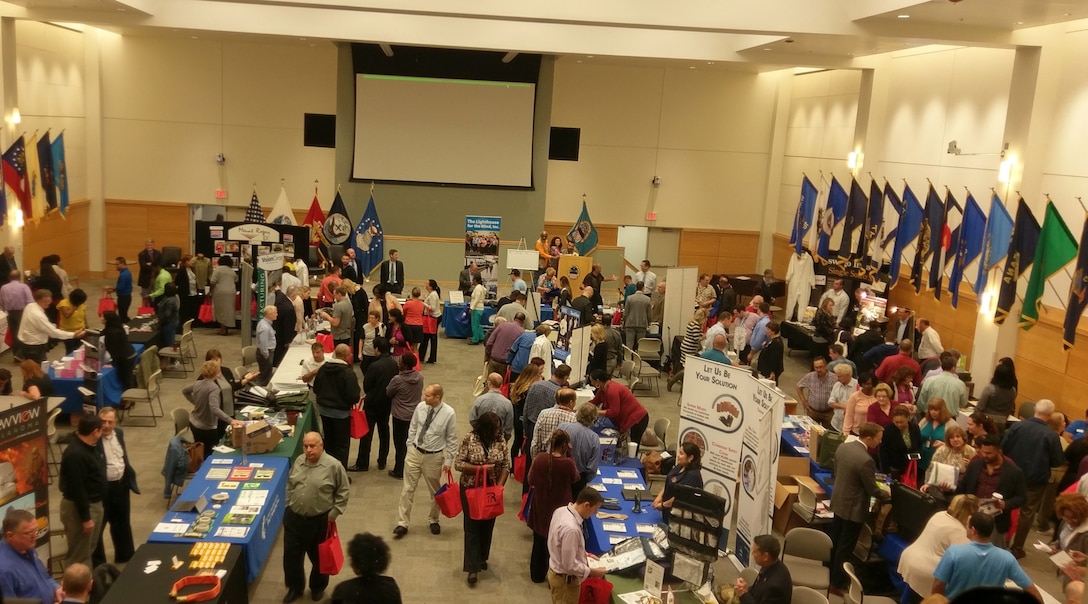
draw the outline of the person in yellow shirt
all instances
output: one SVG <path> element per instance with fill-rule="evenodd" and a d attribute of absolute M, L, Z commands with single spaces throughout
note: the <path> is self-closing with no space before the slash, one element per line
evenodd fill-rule
<path fill-rule="evenodd" d="M 85 330 L 87 326 L 86 319 L 87 294 L 81 289 L 73 289 L 69 296 L 57 304 L 57 308 L 59 315 L 59 327 L 65 331 L 77 332 Z M 74 338 L 65 341 L 66 354 L 70 354 L 82 345 L 81 339 Z"/>

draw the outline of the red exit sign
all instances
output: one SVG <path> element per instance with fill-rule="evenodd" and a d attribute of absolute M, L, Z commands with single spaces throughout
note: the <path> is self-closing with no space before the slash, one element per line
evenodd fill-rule
<path fill-rule="evenodd" d="M 647 212 L 646 216 L 646 220 L 649 221 L 656 221 L 657 217 L 657 216 L 656 212 Z"/>

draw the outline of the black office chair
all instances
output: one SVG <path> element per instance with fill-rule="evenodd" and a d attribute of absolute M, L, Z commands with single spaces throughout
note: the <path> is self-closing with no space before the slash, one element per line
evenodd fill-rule
<path fill-rule="evenodd" d="M 308 254 L 307 265 L 310 276 L 317 276 L 324 275 L 326 271 L 320 250 L 317 246 L 311 245 L 308 249 Z"/>
<path fill-rule="evenodd" d="M 342 258 L 346 252 L 345 251 L 345 246 L 341 245 L 328 245 L 328 258 L 332 266 L 341 266 Z"/>
<path fill-rule="evenodd" d="M 168 268 L 175 267 L 180 262 L 181 256 L 181 248 L 174 246 L 164 246 L 162 252 L 162 268 Z"/>

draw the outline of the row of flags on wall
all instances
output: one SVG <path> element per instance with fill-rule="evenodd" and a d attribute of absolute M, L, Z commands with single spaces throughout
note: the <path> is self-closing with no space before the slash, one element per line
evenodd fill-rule
<path fill-rule="evenodd" d="M 363 275 L 370 275 L 384 259 L 384 239 L 382 227 L 377 213 L 372 186 L 367 207 L 359 221 L 353 226 L 339 188 L 328 213 L 324 213 L 319 202 L 318 191 L 315 182 L 315 194 L 302 225 L 310 228 L 309 246 L 316 248 L 321 263 L 327 262 L 330 257 L 329 246 L 340 246 L 344 249 L 353 248 Z M 297 225 L 283 183 L 280 193 L 266 220 L 264 213 L 255 188 L 246 212 L 245 223 L 266 223 Z M 308 261 L 302 250 L 297 248 L 296 254 Z"/>
<path fill-rule="evenodd" d="M 1027 274 L 1028 284 L 1020 311 L 1019 324 L 1026 331 L 1038 321 L 1043 293 L 1049 279 L 1076 258 L 1064 324 L 1064 345 L 1067 350 L 1074 345 L 1079 318 L 1088 307 L 1088 215 L 1085 220 L 1080 246 L 1049 197 L 1041 226 L 1022 197 L 1017 200 L 1015 221 L 995 191 L 991 196 L 988 216 L 970 192 L 962 205 L 946 186 L 943 198 L 929 182 L 923 205 L 907 183 L 900 196 L 886 179 L 882 187 L 872 178 L 868 195 L 853 176 L 848 191 L 833 175 L 825 197 L 805 174 L 790 240 L 798 254 L 807 245 L 821 263 L 831 260 L 867 266 L 874 275 L 884 263 L 885 253 L 891 245 L 889 277 L 892 285 L 899 279 L 903 253 L 911 244 L 916 244 L 910 279 L 917 293 L 927 287 L 939 301 L 945 288 L 943 281 L 946 270 L 951 265 L 948 287 L 953 307 L 958 306 L 960 286 L 973 262 L 979 262 L 972 289 L 981 297 L 993 270 L 1001 268 L 995 323 L 1002 324 L 1010 315 L 1017 296 L 1017 283 Z M 839 224 L 843 225 L 837 248 L 832 252 L 832 237 Z M 891 208 L 895 216 L 884 217 L 886 207 Z M 894 227 L 885 234 L 885 225 L 894 222 Z"/>
<path fill-rule="evenodd" d="M 4 187 L 0 187 L 0 226 L 5 223 L 9 208 L 8 199 L 12 199 L 22 213 L 24 220 L 39 220 L 52 210 L 59 210 L 62 216 L 66 215 L 69 202 L 69 194 L 65 156 L 63 131 L 51 140 L 49 130 L 40 136 L 36 132 L 28 139 L 22 134 L 9 146 L 2 156 L 2 170 Z"/>

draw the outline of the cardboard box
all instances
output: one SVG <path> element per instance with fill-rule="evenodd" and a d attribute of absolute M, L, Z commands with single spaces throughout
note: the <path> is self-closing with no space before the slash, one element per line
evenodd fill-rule
<path fill-rule="evenodd" d="M 811 466 L 809 457 L 793 457 L 780 455 L 778 462 L 778 470 L 777 475 L 779 478 L 797 475 L 809 475 Z"/>
<path fill-rule="evenodd" d="M 237 449 L 243 449 L 243 431 L 245 435 L 244 450 L 246 454 L 257 454 L 271 452 L 283 438 L 281 431 L 273 429 L 266 421 L 254 421 L 245 423 L 244 429 L 231 429 L 231 436 L 232 446 Z"/>
<path fill-rule="evenodd" d="M 787 476 L 780 478 L 776 484 L 774 504 L 775 509 L 772 520 L 772 530 L 781 534 L 785 534 L 789 527 L 793 505 L 797 499 L 798 487 L 793 483 L 793 479 Z"/>

